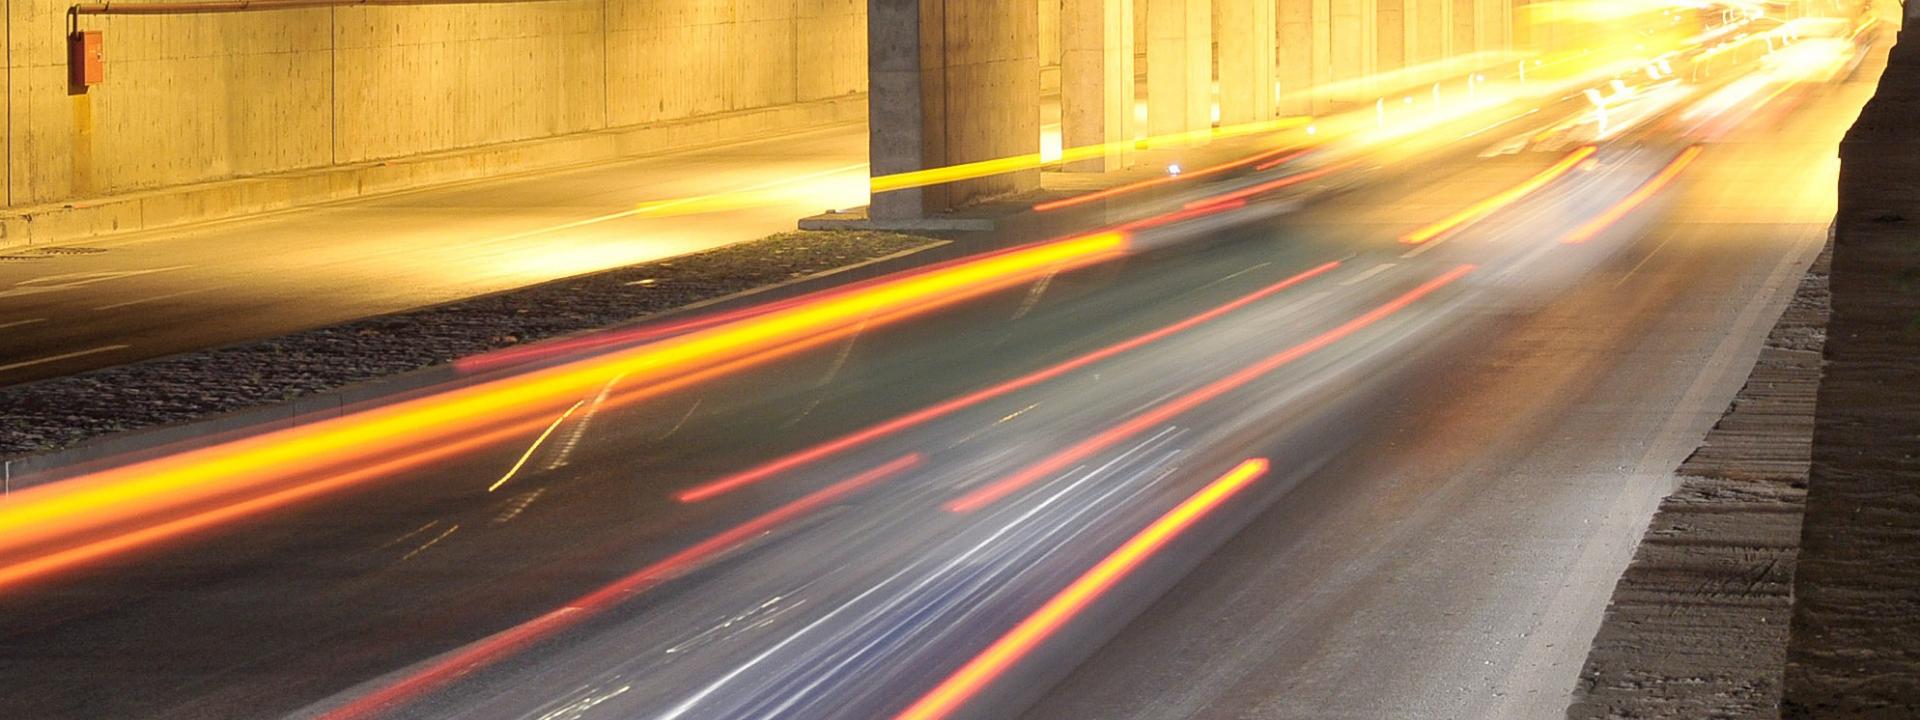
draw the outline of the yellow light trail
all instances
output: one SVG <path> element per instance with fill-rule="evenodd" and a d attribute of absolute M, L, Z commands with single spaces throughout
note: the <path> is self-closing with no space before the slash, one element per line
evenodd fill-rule
<path fill-rule="evenodd" d="M 1660 172 L 1623 200 L 1581 226 L 1564 238 L 1562 242 L 1566 244 L 1579 244 L 1589 240 L 1615 223 L 1656 194 L 1673 180 L 1704 151 L 1701 146 L 1695 145 L 1688 148 Z"/>
<path fill-rule="evenodd" d="M 1139 532 L 908 708 L 896 716 L 896 720 L 937 720 L 948 716 L 1065 625 L 1126 576 L 1188 528 L 1267 472 L 1270 464 L 1265 458 L 1247 459 L 1163 515 Z"/>
<path fill-rule="evenodd" d="M 239 503 L 262 492 L 282 492 L 290 481 L 312 485 L 395 455 L 423 454 L 471 435 L 534 419 L 542 425 L 558 410 L 597 390 L 609 377 L 623 374 L 646 383 L 664 382 L 866 321 L 889 321 L 916 309 L 956 302 L 1038 276 L 1119 257 L 1128 245 L 1123 233 L 1102 233 L 1029 246 L 924 271 L 637 348 L 427 396 L 361 412 L 112 469 L 10 495 L 0 506 L 0 556 L 11 562 L 31 562 L 17 557 L 24 552 L 53 552 L 64 544 L 97 541 L 97 533 L 137 534 L 121 524 L 156 524 L 211 503 Z M 15 575 L 0 566 L 0 579 L 36 574 Z M 128 548 L 110 543 L 114 552 Z"/>
<path fill-rule="evenodd" d="M 1594 146 L 1582 146 L 1545 170 L 1522 183 L 1491 197 L 1484 199 L 1441 220 L 1408 233 L 1401 238 L 1401 242 L 1409 244 L 1421 244 L 1468 224 L 1479 220 L 1539 190 L 1569 172 L 1598 151 Z"/>

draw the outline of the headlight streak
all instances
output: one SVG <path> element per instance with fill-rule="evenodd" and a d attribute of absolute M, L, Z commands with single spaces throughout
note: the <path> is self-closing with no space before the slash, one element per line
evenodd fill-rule
<path fill-rule="evenodd" d="M 1658 173 L 1621 201 L 1574 230 L 1562 239 L 1563 244 L 1581 244 L 1593 238 L 1623 218 L 1655 195 L 1671 182 L 1704 151 L 1698 144 L 1689 147 Z"/>
<path fill-rule="evenodd" d="M 403 679 L 325 713 L 320 720 L 355 720 L 390 710 L 439 689 L 586 620 L 664 582 L 678 578 L 797 519 L 880 482 L 895 477 L 921 463 L 922 456 L 911 453 L 821 489 L 686 548 L 536 618 L 466 646 Z"/>
<path fill-rule="evenodd" d="M 1484 199 L 1441 220 L 1406 234 L 1400 239 L 1402 243 L 1411 244 L 1425 243 L 1459 228 L 1482 219 L 1515 202 L 1543 188 L 1572 170 L 1579 164 L 1596 153 L 1597 149 L 1590 145 L 1581 147 L 1553 165 L 1522 183 L 1491 197 Z"/>
<path fill-rule="evenodd" d="M 934 688 L 896 716 L 896 720 L 937 720 L 948 716 L 1077 616 L 1125 577 L 1218 506 L 1268 472 L 1270 463 L 1264 458 L 1246 460 L 1152 522 Z"/>
<path fill-rule="evenodd" d="M 1339 267 L 1340 261 L 1331 261 L 1181 321 L 1022 376 L 904 415 L 682 491 L 676 497 L 683 502 L 703 501 L 919 425 L 999 397 L 1034 386 L 1204 324 Z"/>
<path fill-rule="evenodd" d="M 718 369 L 734 370 L 791 352 L 862 321 L 897 320 L 1027 281 L 1037 276 L 1124 256 L 1128 239 L 1121 233 L 1105 233 L 1034 245 L 924 272 L 910 273 L 848 293 L 684 335 L 657 343 L 510 377 L 109 470 L 13 494 L 0 507 L 0 556 L 31 551 L 45 554 L 0 567 L 0 586 L 255 512 L 371 479 L 369 467 L 391 472 L 450 456 L 446 448 L 478 449 L 474 434 L 496 443 L 545 426 L 564 405 L 596 392 L 609 377 L 625 374 L 645 385 L 676 385 L 684 377 L 714 378 Z M 640 389 L 618 395 L 622 401 L 639 396 Z M 217 502 L 227 506 L 200 512 L 205 504 Z M 138 521 L 144 527 L 118 527 Z"/>
<path fill-rule="evenodd" d="M 972 512 L 1036 483 L 1126 439 L 1166 422 L 1376 323 L 1474 270 L 1474 265 L 1461 265 L 1366 313 L 1310 339 L 1148 410 L 1049 456 L 1013 474 L 996 480 L 963 495 L 947 504 L 948 511 L 959 513 Z"/>
<path fill-rule="evenodd" d="M 1045 158 L 1039 153 L 1001 158 L 875 177 L 870 179 L 870 192 L 877 193 L 935 185 L 1098 158 L 1110 152 L 1128 149 L 1145 149 L 1157 146 L 1182 147 L 1219 139 L 1290 130 L 1308 125 L 1312 119 L 1304 117 L 1290 117 L 1271 120 L 1154 136 L 1137 140 L 1130 139 L 1064 149 L 1060 158 Z"/>

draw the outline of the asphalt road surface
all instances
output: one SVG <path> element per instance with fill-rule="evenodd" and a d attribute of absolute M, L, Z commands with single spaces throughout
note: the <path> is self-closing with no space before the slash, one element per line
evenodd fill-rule
<path fill-rule="evenodd" d="M 632 161 L 466 183 L 183 228 L 59 245 L 63 252 L 0 250 L 0 294 L 0 386 L 337 323 L 740 242 L 793 228 L 794 218 L 864 203 L 866 128 L 856 124 Z M 635 212 L 645 202 L 667 202 L 731 192 L 753 201 L 711 212 L 666 215 Z"/>
<path fill-rule="evenodd" d="M 0 717 L 873 717 L 912 713 L 1048 717 L 1548 717 L 1560 712 L 1607 594 L 1674 467 L 1731 397 L 1792 284 L 1823 241 L 1833 184 L 1832 145 L 1870 89 L 1858 83 L 1793 88 L 1775 102 L 1800 104 L 1792 115 L 1756 112 L 1693 159 L 1692 139 L 1650 128 L 1604 144 L 1580 169 L 1457 233 L 1414 247 L 1396 238 L 1551 168 L 1566 152 L 1458 153 L 1388 172 L 1359 169 L 1325 182 L 1346 192 L 1305 198 L 1313 183 L 1253 198 L 1252 204 L 1141 232 L 1166 243 L 911 317 L 877 316 L 817 347 L 629 403 L 617 374 L 598 392 L 567 400 L 550 424 L 311 498 L 50 574 L 9 576 L 48 549 L 10 545 L 0 560 L 0 589 Z M 813 456 L 740 483 L 711 483 L 808 448 Z"/>

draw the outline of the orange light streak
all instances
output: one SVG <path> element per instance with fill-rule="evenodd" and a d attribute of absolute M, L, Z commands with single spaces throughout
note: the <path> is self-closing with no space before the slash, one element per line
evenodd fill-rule
<path fill-rule="evenodd" d="M 1576 229 L 1561 241 L 1566 244 L 1578 244 L 1586 242 L 1617 222 L 1656 194 L 1672 181 L 1702 153 L 1703 147 L 1696 145 L 1689 147 L 1667 166 L 1625 199 Z"/>
<path fill-rule="evenodd" d="M 1583 146 L 1528 180 L 1491 197 L 1482 200 L 1439 221 L 1404 235 L 1400 241 L 1407 244 L 1421 244 L 1485 217 L 1528 196 L 1568 173 L 1598 150 L 1593 146 Z"/>
<path fill-rule="evenodd" d="M 1265 171 L 1292 161 L 1306 155 L 1308 151 L 1300 151 L 1269 159 L 1255 166 L 1255 171 Z"/>
<path fill-rule="evenodd" d="M 404 452 L 392 458 L 264 495 L 41 555 L 0 568 L 0 589 L 155 543 L 173 539 L 284 506 L 484 448 L 534 432 L 547 423 L 544 419 L 534 418 L 419 450 Z M 667 394 L 856 334 L 860 329 L 853 325 L 659 384 L 628 390 L 608 400 L 607 405 L 617 405 Z"/>
<path fill-rule="evenodd" d="M 901 713 L 895 720 L 936 720 L 947 717 L 1071 621 L 1106 592 L 1187 529 L 1270 470 L 1268 460 L 1257 458 L 1246 460 L 1155 520 L 1081 576 Z"/>
<path fill-rule="evenodd" d="M 1130 437 L 1160 425 L 1299 359 L 1341 340 L 1395 313 L 1472 271 L 1475 266 L 1463 264 L 1423 284 L 1385 304 L 1310 339 L 1144 412 L 1049 456 L 1015 473 L 965 494 L 947 505 L 948 511 L 964 513 L 979 509 L 1075 464 Z"/>
<path fill-rule="evenodd" d="M 1185 209 L 1198 209 L 1247 198 L 1325 176 L 1358 165 L 1357 161 L 1349 161 L 1269 181 L 1218 196 L 1193 201 L 1184 205 Z"/>
<path fill-rule="evenodd" d="M 1243 200 L 1229 200 L 1223 202 L 1197 207 L 1188 208 L 1138 220 L 1118 226 L 1118 230 L 1130 232 L 1153 228 L 1245 207 L 1247 203 Z"/>
<path fill-rule="evenodd" d="M 1201 325 L 1337 268 L 1341 262 L 1331 261 L 1181 321 L 1022 376 L 918 410 L 724 477 L 682 491 L 676 497 L 683 502 L 699 502 L 765 480 L 785 471 L 808 464 L 1002 396 L 1034 386 Z"/>
<path fill-rule="evenodd" d="M 1255 170 L 1264 170 L 1304 155 L 1307 151 L 1297 151 L 1293 145 L 1222 164 L 1180 174 L 1147 179 L 1077 196 L 1034 204 L 1032 209 L 1038 212 L 1045 212 L 1092 202 L 1149 188 L 1207 176 L 1255 163 L 1260 163 Z"/>
<path fill-rule="evenodd" d="M 134 464 L 16 493 L 0 504 L 0 554 L 27 550 L 138 520 L 169 528 L 165 515 L 182 513 L 216 500 L 239 502 L 246 493 L 284 493 L 274 486 L 327 473 L 348 473 L 394 454 L 420 454 L 437 445 L 459 442 L 464 435 L 552 414 L 619 374 L 643 383 L 664 382 L 879 317 L 895 318 L 973 297 L 1052 272 L 1108 260 L 1123 255 L 1127 242 L 1123 233 L 1105 233 L 1034 245 L 929 272 L 916 272 L 845 295 L 834 296 L 639 347 L 326 420 Z M 137 532 L 86 547 L 124 549 L 131 538 L 147 538 L 151 533 Z"/>
<path fill-rule="evenodd" d="M 500 632 L 465 647 L 414 674 L 323 715 L 321 720 L 350 720 L 390 709 L 453 683 L 458 680 L 667 581 L 675 579 L 798 518 L 837 501 L 850 494 L 911 469 L 924 460 L 919 454 L 909 454 L 814 492 L 686 548 L 525 623 Z"/>

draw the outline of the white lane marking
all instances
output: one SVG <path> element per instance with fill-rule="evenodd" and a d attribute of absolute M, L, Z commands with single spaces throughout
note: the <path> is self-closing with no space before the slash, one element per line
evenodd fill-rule
<path fill-rule="evenodd" d="M 1612 287 L 1618 288 L 1630 279 L 1672 241 L 1674 236 L 1670 235 L 1661 242 L 1638 263 L 1617 281 Z"/>
<path fill-rule="evenodd" d="M 45 322 L 48 318 L 34 318 L 29 319 L 0 323 L 0 329 L 12 328 L 41 322 Z"/>
<path fill-rule="evenodd" d="M 587 401 L 583 399 L 575 403 L 562 413 L 536 438 L 532 444 L 504 475 L 487 488 L 488 493 L 494 492 L 509 481 L 524 467 L 527 462 L 556 429 Z"/>
<path fill-rule="evenodd" d="M 735 680 L 848 611 L 855 609 L 869 597 L 888 589 L 924 566 L 926 562 L 914 562 L 898 570 L 762 651 L 685 698 L 681 702 L 654 716 L 655 720 L 678 720 Z M 929 586 L 951 575 L 966 565 L 975 564 L 973 557 L 1015 531 L 1029 525 L 1029 521 L 1047 511 L 1081 485 L 1092 482 L 1099 474 L 1090 473 L 1070 483 L 1061 492 L 1042 500 L 995 529 L 981 541 L 961 550 L 956 556 L 941 561 L 918 579 L 913 581 L 891 600 L 882 603 L 881 610 L 897 606 L 901 598 L 912 599 Z M 1110 495 L 1126 484 L 1115 483 L 1105 492 Z"/>
<path fill-rule="evenodd" d="M 1396 266 L 1396 263 L 1381 263 L 1346 280 L 1338 284 L 1342 286 L 1350 286 L 1364 281 L 1380 274 Z"/>
<path fill-rule="evenodd" d="M 172 271 L 195 267 L 188 264 L 151 269 L 119 271 L 68 273 L 34 278 L 17 282 L 13 288 L 0 292 L 0 298 L 40 294 L 81 287 L 105 281 Z"/>
<path fill-rule="evenodd" d="M 1211 287 L 1228 281 L 1264 267 L 1272 265 L 1272 261 L 1260 263 L 1217 279 L 1204 284 L 1196 289 Z"/>
<path fill-rule="evenodd" d="M 132 346 L 123 344 L 104 346 L 25 361 L 0 366 L 0 372 L 4 372 L 47 363 L 102 353 L 126 349 Z"/>
<path fill-rule="evenodd" d="M 213 288 L 198 288 L 139 299 L 104 305 L 93 309 L 97 311 L 104 311 L 175 298 L 208 291 Z"/>
<path fill-rule="evenodd" d="M 1419 244 L 1415 247 L 1400 256 L 1403 259 L 1408 259 L 1416 257 L 1432 248 L 1441 244 L 1450 239 L 1457 233 L 1448 232 Z"/>

